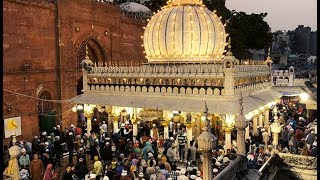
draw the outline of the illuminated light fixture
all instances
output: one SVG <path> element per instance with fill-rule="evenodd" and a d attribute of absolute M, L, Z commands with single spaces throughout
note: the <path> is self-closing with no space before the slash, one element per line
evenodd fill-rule
<path fill-rule="evenodd" d="M 77 109 L 74 105 L 74 107 L 72 107 L 72 111 L 75 112 L 77 111 Z"/>
<path fill-rule="evenodd" d="M 308 100 L 309 99 L 309 95 L 306 93 L 302 93 L 299 95 L 302 101 Z"/>

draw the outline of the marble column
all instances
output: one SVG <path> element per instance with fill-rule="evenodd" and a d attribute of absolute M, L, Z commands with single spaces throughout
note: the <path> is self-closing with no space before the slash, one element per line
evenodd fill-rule
<path fill-rule="evenodd" d="M 203 151 L 203 179 L 205 180 L 209 180 L 213 179 L 212 162 L 212 150 L 205 150 L 207 151 Z"/>
<path fill-rule="evenodd" d="M 259 125 L 262 129 L 263 127 L 263 116 L 262 112 L 260 112 L 258 118 L 258 127 Z"/>
<path fill-rule="evenodd" d="M 242 114 L 240 114 L 236 117 L 235 122 L 235 126 L 237 129 L 237 154 L 239 154 L 245 156 L 246 156 L 245 139 L 245 129 L 248 125 L 248 121 L 247 123 L 245 116 Z"/>
<path fill-rule="evenodd" d="M 253 134 L 256 135 L 258 134 L 257 123 L 257 119 L 259 118 L 255 115 L 254 117 L 253 115 Z"/>
<path fill-rule="evenodd" d="M 187 130 L 186 128 L 187 134 L 187 144 L 189 148 L 190 146 L 190 142 L 192 139 L 192 128 L 193 128 L 192 124 L 186 124 Z"/>
<path fill-rule="evenodd" d="M 269 109 L 265 109 L 264 117 L 265 115 L 264 121 L 264 125 L 270 124 L 269 123 Z"/>
<path fill-rule="evenodd" d="M 231 137 L 231 132 L 232 128 L 230 127 L 225 127 L 225 152 L 227 149 L 231 149 L 232 148 Z"/>
<path fill-rule="evenodd" d="M 163 128 L 164 126 L 164 131 L 163 138 L 165 139 L 169 139 L 169 121 L 166 121 L 162 123 Z"/>
<path fill-rule="evenodd" d="M 118 122 L 119 118 L 115 116 L 113 118 L 113 133 L 114 135 L 117 131 L 118 132 L 119 127 L 118 126 Z"/>
<path fill-rule="evenodd" d="M 132 123 L 133 127 L 132 125 L 133 131 L 133 141 L 135 144 L 137 133 L 138 135 L 138 126 L 136 121 L 132 121 Z"/>
<path fill-rule="evenodd" d="M 245 139 L 250 139 L 250 126 L 248 125 L 245 129 Z M 248 122 L 248 124 L 249 124 L 249 123 Z"/>
<path fill-rule="evenodd" d="M 87 134 L 90 135 L 90 131 L 92 130 L 92 115 L 86 115 L 87 121 Z"/>
<path fill-rule="evenodd" d="M 278 138 L 279 134 L 281 131 L 281 126 L 279 122 L 278 121 L 277 110 L 276 106 L 273 111 L 274 113 L 274 123 L 271 124 L 271 129 L 273 136 L 273 150 L 271 151 L 278 153 Z"/>

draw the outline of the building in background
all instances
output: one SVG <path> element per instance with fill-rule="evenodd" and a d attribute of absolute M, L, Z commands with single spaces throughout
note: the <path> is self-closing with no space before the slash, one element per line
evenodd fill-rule
<path fill-rule="evenodd" d="M 70 110 L 70 105 L 64 101 L 81 93 L 82 85 L 82 74 L 80 63 L 85 57 L 85 46 L 87 45 L 90 59 L 98 66 L 124 66 L 130 64 L 134 66 L 146 61 L 142 45 L 143 28 L 146 24 L 145 18 L 152 12 L 130 12 L 130 10 L 121 10 L 117 4 L 108 2 L 96 2 L 89 0 L 65 0 L 51 1 L 29 0 L 4 0 L 3 5 L 3 98 L 3 112 L 4 118 L 21 117 L 22 129 L 22 135 L 18 139 L 30 139 L 41 130 L 51 130 L 53 125 L 62 123 L 62 127 L 66 127 L 76 123 L 76 116 Z"/>

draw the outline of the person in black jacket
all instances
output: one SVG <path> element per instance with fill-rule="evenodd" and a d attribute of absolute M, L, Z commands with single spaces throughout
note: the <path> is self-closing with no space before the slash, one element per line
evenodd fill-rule
<path fill-rule="evenodd" d="M 73 170 L 74 168 L 72 164 L 69 164 L 67 167 L 67 168 L 64 174 L 63 175 L 63 180 L 73 180 Z"/>
<path fill-rule="evenodd" d="M 102 157 L 102 159 L 106 162 L 104 163 L 109 165 L 113 157 L 112 154 L 112 150 L 110 142 L 106 142 L 105 146 L 104 146 L 102 154 L 103 154 Z"/>
<path fill-rule="evenodd" d="M 54 145 L 55 155 L 54 153 L 55 157 L 56 165 L 59 167 L 61 167 L 61 163 L 62 151 L 62 147 L 60 139 L 60 137 L 58 136 L 55 137 Z"/>
<path fill-rule="evenodd" d="M 79 161 L 79 163 L 75 166 L 74 173 L 77 177 L 77 178 L 81 179 L 85 179 L 85 175 L 89 173 L 89 171 L 86 164 L 82 158 L 80 158 Z"/>
<path fill-rule="evenodd" d="M 73 163 L 73 157 L 74 143 L 73 133 L 71 132 L 69 132 L 69 135 L 67 143 L 69 155 L 69 163 Z"/>
<path fill-rule="evenodd" d="M 86 164 L 86 153 L 84 149 L 85 148 L 80 148 L 77 153 L 77 163 L 81 162 L 79 160 L 82 158 L 84 164 Z"/>

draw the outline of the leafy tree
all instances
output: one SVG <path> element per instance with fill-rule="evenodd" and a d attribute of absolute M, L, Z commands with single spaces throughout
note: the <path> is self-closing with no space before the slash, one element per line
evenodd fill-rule
<path fill-rule="evenodd" d="M 246 49 L 267 49 L 271 46 L 272 40 L 272 33 L 270 32 L 270 28 L 267 22 L 264 21 L 265 16 L 266 18 L 267 13 L 255 14 L 251 14 L 249 15 L 243 12 L 233 12 L 233 13 L 226 26 L 226 30 L 230 35 L 232 42 L 231 42 L 233 54 L 234 54 L 236 58 L 243 59 L 248 58 L 247 54 Z"/>
<path fill-rule="evenodd" d="M 145 1 L 143 4 L 149 8 L 152 12 L 158 12 L 156 11 L 161 10 L 161 7 L 163 7 L 168 4 L 167 3 L 168 0 L 151 0 L 149 1 Z"/>

